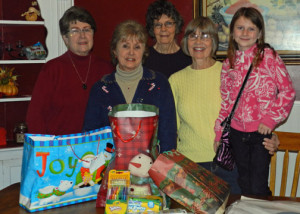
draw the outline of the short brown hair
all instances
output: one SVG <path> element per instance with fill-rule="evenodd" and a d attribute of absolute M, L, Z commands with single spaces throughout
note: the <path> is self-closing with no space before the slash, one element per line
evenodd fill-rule
<path fill-rule="evenodd" d="M 70 23 L 78 21 L 82 22 L 87 23 L 90 25 L 94 32 L 96 32 L 96 23 L 93 17 L 92 16 L 86 9 L 74 6 L 73 6 L 66 10 L 59 22 L 60 31 L 61 35 L 68 35 L 66 34 L 70 31 L 69 30 Z"/>
<path fill-rule="evenodd" d="M 188 48 L 188 36 L 193 33 L 195 33 L 198 28 L 200 32 L 210 34 L 213 44 L 211 56 L 215 58 L 216 54 L 216 51 L 218 47 L 218 42 L 219 42 L 217 29 L 215 24 L 211 21 L 211 19 L 207 17 L 200 16 L 190 21 L 185 30 L 184 36 L 181 42 L 182 49 L 185 54 L 189 56 L 190 56 L 190 54 Z"/>

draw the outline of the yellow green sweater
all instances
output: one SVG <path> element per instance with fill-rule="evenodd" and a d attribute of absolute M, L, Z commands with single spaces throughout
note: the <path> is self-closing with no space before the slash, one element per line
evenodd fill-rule
<path fill-rule="evenodd" d="M 169 79 L 174 96 L 177 114 L 178 141 L 177 150 L 195 162 L 208 162 L 212 161 L 215 154 L 213 146 L 215 136 L 214 129 L 215 121 L 218 116 L 221 105 L 220 86 L 220 75 L 222 66 L 222 62 L 216 62 L 212 67 L 201 70 L 194 70 L 189 66 L 182 70 L 173 74 Z"/>

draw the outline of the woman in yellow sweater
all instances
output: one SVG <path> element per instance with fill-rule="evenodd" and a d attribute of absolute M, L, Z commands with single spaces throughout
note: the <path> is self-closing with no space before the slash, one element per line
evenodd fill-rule
<path fill-rule="evenodd" d="M 240 189 L 237 183 L 237 178 L 238 174 L 236 169 L 233 171 L 227 171 L 215 165 L 212 161 L 215 154 L 213 145 L 215 136 L 214 129 L 214 123 L 219 113 L 221 101 L 220 90 L 220 75 L 222 67 L 222 63 L 215 60 L 215 55 L 218 45 L 218 34 L 214 23 L 208 17 L 198 17 L 190 22 L 185 30 L 184 37 L 182 41 L 182 48 L 185 53 L 192 57 L 192 64 L 184 69 L 171 75 L 169 79 L 174 96 L 177 113 L 177 120 L 178 138 L 177 147 L 178 151 L 207 169 L 211 171 L 226 181 L 231 185 L 231 192 L 235 194 L 240 194 Z M 277 137 L 276 140 L 269 140 L 264 143 L 267 149 L 272 153 L 277 149 L 279 141 Z"/>

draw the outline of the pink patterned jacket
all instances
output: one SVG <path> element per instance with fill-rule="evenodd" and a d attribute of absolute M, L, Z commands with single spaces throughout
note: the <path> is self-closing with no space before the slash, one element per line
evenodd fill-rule
<path fill-rule="evenodd" d="M 291 79 L 283 62 L 278 54 L 274 57 L 272 50 L 266 47 L 263 60 L 258 67 L 252 70 L 248 80 L 235 111 L 233 118 L 231 122 L 231 127 L 242 132 L 252 132 L 257 131 L 260 123 L 262 123 L 272 129 L 278 124 L 286 119 L 290 112 L 295 98 L 295 91 L 293 87 Z M 245 51 L 237 51 L 234 70 L 230 68 L 229 60 L 227 59 L 224 61 L 221 74 L 221 88 L 220 86 L 222 100 L 220 113 L 215 123 L 215 130 L 216 136 L 215 141 L 220 141 L 222 130 L 220 123 L 229 115 L 244 79 L 252 61 L 256 47 L 256 45 Z"/>

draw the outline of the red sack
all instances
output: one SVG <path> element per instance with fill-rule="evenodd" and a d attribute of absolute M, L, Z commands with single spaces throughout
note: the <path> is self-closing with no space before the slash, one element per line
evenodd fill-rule
<path fill-rule="evenodd" d="M 115 157 L 107 167 L 107 172 L 111 169 L 122 170 L 129 170 L 131 174 L 131 187 L 130 185 L 131 194 L 140 195 L 160 195 L 160 191 L 148 174 L 148 172 L 157 156 L 157 137 L 158 115 L 158 108 L 152 105 L 138 104 L 125 104 L 115 106 L 109 114 L 109 118 L 112 130 L 114 142 L 115 142 Z M 104 207 L 106 201 L 108 173 L 106 173 L 99 191 L 98 194 L 96 204 L 97 207 Z"/>
<path fill-rule="evenodd" d="M 156 114 L 155 116 L 147 117 L 109 117 L 111 126 L 113 131 L 113 135 L 114 141 L 118 146 L 116 151 L 115 168 L 117 170 L 126 169 L 128 168 L 128 164 L 133 157 L 142 151 L 146 151 L 148 150 L 154 134 L 156 130 L 158 117 Z"/>
<path fill-rule="evenodd" d="M 201 166 L 187 158 L 179 152 L 172 150 L 172 151 L 161 154 L 157 158 L 149 171 L 150 176 L 158 187 L 166 194 L 189 210 L 195 213 L 223 213 L 230 193 L 230 187 L 226 182 Z"/>

